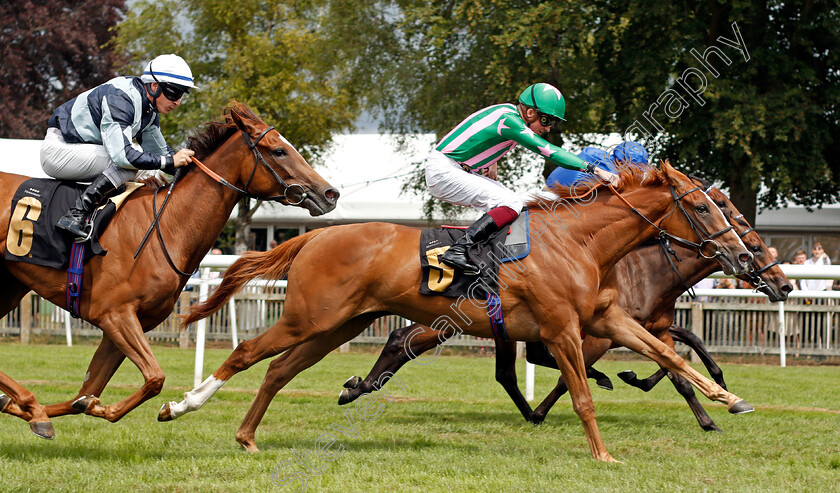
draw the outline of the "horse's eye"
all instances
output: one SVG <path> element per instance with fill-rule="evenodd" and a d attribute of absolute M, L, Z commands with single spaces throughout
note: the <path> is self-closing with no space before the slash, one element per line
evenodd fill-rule
<path fill-rule="evenodd" d="M 762 249 L 760 245 L 753 245 L 751 248 L 752 251 L 756 253 L 761 253 L 762 251 Z"/>
<path fill-rule="evenodd" d="M 709 211 L 709 209 L 707 205 L 705 204 L 701 204 L 697 206 L 696 207 L 696 211 L 699 213 L 708 213 Z"/>
<path fill-rule="evenodd" d="M 716 204 L 719 208 L 723 209 L 726 208 L 725 203 L 724 201 L 720 201 L 716 202 Z"/>
<path fill-rule="evenodd" d="M 285 149 L 281 147 L 279 148 L 275 148 L 272 152 L 273 155 L 279 157 L 283 157 L 287 155 L 287 153 Z"/>

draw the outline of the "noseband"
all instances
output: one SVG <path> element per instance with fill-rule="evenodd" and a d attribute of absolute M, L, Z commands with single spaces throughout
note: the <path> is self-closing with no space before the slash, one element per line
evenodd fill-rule
<path fill-rule="evenodd" d="M 193 163 L 214 180 L 222 185 L 250 198 L 262 200 L 285 200 L 287 205 L 295 206 L 299 205 L 307 198 L 307 194 L 302 186 L 298 184 L 288 185 L 265 160 L 261 153 L 257 150 L 257 145 L 262 138 L 270 131 L 276 128 L 272 126 L 265 129 L 253 142 L 247 132 L 241 131 L 244 138 L 255 158 L 255 163 L 244 189 L 240 189 L 223 178 L 194 157 L 190 157 Z M 274 196 L 264 197 L 260 197 L 247 191 L 254 177 L 259 164 L 262 164 L 270 173 L 278 183 L 284 187 L 283 194 Z M 299 199 L 295 201 L 290 200 L 290 190 L 299 191 Z"/>

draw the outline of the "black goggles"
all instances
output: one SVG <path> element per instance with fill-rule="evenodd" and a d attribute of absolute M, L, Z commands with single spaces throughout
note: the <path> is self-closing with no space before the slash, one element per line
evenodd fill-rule
<path fill-rule="evenodd" d="M 551 127 L 559 124 L 560 120 L 554 117 L 541 112 L 540 112 L 536 102 L 534 91 L 535 85 L 532 85 L 531 88 L 532 108 L 537 112 L 539 124 L 545 127 Z"/>
<path fill-rule="evenodd" d="M 546 127 L 550 127 L 555 126 L 560 124 L 560 120 L 549 115 L 537 111 L 538 116 L 538 120 L 540 125 Z"/>
<path fill-rule="evenodd" d="M 176 86 L 168 83 L 162 82 L 164 83 L 158 83 L 164 96 L 169 100 L 173 102 L 176 102 L 189 92 L 189 89 L 181 87 Z"/>

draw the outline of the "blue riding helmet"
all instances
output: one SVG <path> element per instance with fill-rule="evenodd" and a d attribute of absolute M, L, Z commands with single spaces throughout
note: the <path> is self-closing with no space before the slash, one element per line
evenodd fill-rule
<path fill-rule="evenodd" d="M 629 162 L 633 164 L 649 164 L 649 155 L 644 146 L 634 141 L 626 141 L 619 145 L 613 150 L 612 155 L 613 160 L 617 162 Z"/>
<path fill-rule="evenodd" d="M 555 185 L 571 186 L 577 182 L 589 179 L 592 175 L 577 171 L 568 169 L 561 167 L 557 167 L 549 176 L 546 181 L 546 187 L 551 187 Z M 583 160 L 596 166 L 614 173 L 618 173 L 608 153 L 601 149 L 594 147 L 586 147 L 577 155 Z"/>

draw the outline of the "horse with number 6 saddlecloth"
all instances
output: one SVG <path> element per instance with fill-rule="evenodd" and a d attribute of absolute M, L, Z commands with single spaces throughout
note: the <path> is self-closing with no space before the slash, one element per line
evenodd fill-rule
<path fill-rule="evenodd" d="M 544 230 L 540 232 L 539 245 L 515 267 L 504 263 L 499 275 L 501 302 L 511 340 L 541 341 L 549 347 L 566 379 L 575 409 L 583 424 L 593 457 L 603 461 L 613 461 L 599 434 L 581 350 L 580 329 L 631 349 L 682 375 L 711 399 L 725 403 L 732 413 L 751 411 L 753 407 L 692 369 L 673 351 L 633 320 L 617 303 L 618 293 L 613 289 L 602 289 L 602 281 L 621 257 L 646 240 L 666 230 L 670 235 L 703 240 L 726 272 L 745 272 L 753 258 L 713 201 L 681 173 L 663 162 L 660 171 L 651 167 L 629 168 L 622 173 L 619 192 L 598 184 L 583 204 L 537 199 L 529 205 L 531 215 L 543 214 Z M 418 291 L 423 278 L 418 250 L 421 230 L 383 222 L 321 228 L 286 242 L 268 252 L 254 252 L 244 255 L 228 269 L 220 286 L 205 303 L 197 305 L 184 320 L 185 325 L 213 314 L 246 282 L 257 277 L 273 279 L 289 276 L 284 315 L 264 334 L 240 344 L 219 368 L 180 402 L 166 403 L 157 419 L 170 420 L 201 407 L 230 377 L 263 359 L 283 353 L 269 365 L 268 373 L 236 437 L 247 450 L 257 451 L 253 433 L 274 395 L 292 378 L 359 333 L 375 319 L 390 312 L 442 330 L 459 331 L 481 337 L 494 337 L 483 300 L 453 304 L 452 298 L 422 295 Z M 561 197 L 572 197 L 569 188 L 554 190 Z"/>
<path fill-rule="evenodd" d="M 46 406 L 39 404 L 34 395 L 0 372 L 0 409 L 29 421 L 33 433 L 50 439 L 55 435 L 49 417 L 82 412 L 114 422 L 145 401 L 159 393 L 164 383 L 164 373 L 154 356 L 145 334 L 169 317 L 189 276 L 212 246 L 228 220 L 232 209 L 243 195 L 306 208 L 314 217 L 334 209 L 339 193 L 316 173 L 290 143 L 243 104 L 232 102 L 222 120 L 208 123 L 190 138 L 188 146 L 195 151 L 195 160 L 174 184 L 165 210 L 160 215 L 156 234 L 151 235 L 135 260 L 134 255 L 162 204 L 163 190 L 141 189 L 126 199 L 99 240 L 108 255 L 92 257 L 85 267 L 80 304 L 80 317 L 103 330 L 103 338 L 91 361 L 77 398 L 62 403 Z M 58 306 L 66 308 L 67 270 L 4 260 L 0 269 L 0 316 L 7 315 L 31 289 Z M 139 368 L 145 381 L 141 388 L 125 399 L 110 405 L 102 405 L 98 397 L 126 356 Z M 27 177 L 0 173 L 0 254 L 8 250 L 7 228 L 10 222 L 12 196 Z"/>

